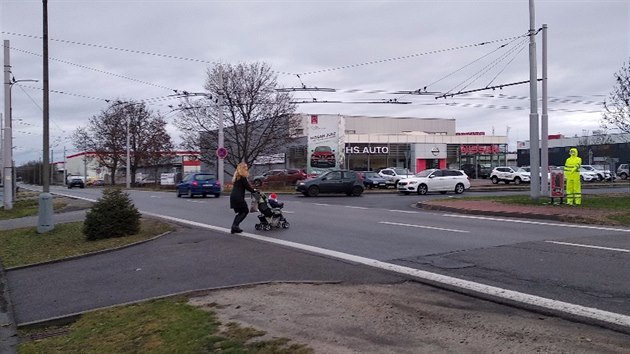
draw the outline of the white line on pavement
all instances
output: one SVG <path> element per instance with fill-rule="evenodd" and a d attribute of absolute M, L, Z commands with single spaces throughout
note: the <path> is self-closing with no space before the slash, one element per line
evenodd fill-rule
<path fill-rule="evenodd" d="M 612 248 L 599 246 L 591 245 L 579 244 L 571 243 L 556 241 L 546 241 L 544 242 L 551 243 L 561 245 L 573 246 L 578 247 L 590 248 L 604 250 L 621 252 L 625 252 L 630 253 L 630 250 L 628 249 Z"/>
<path fill-rule="evenodd" d="M 419 228 L 430 229 L 442 231 L 456 232 L 463 233 L 468 233 L 471 232 L 466 230 L 452 229 L 438 227 L 435 227 L 420 225 L 409 224 L 403 223 L 388 222 L 384 221 L 381 221 L 377 223 L 390 225 L 401 226 Z"/>
<path fill-rule="evenodd" d="M 528 220 L 514 219 L 500 218 L 477 216 L 470 215 L 448 214 L 443 214 L 443 216 L 450 217 L 465 218 L 482 220 L 497 221 L 517 223 L 530 224 L 538 225 L 555 226 L 567 228 L 567 227 L 600 230 L 607 231 L 626 232 L 630 233 L 630 229 L 612 228 L 613 227 L 596 226 L 573 224 L 565 223 L 567 224 L 534 221 Z"/>
<path fill-rule="evenodd" d="M 394 212 L 402 213 L 413 214 L 418 214 L 419 212 L 414 211 L 398 210 L 389 210 L 387 211 Z"/>
<path fill-rule="evenodd" d="M 621 326 L 630 327 L 630 316 L 541 297 L 452 277 L 406 267 L 363 257 L 294 242 L 243 232 L 237 235 L 244 237 L 324 255 L 334 258 L 410 276 L 415 278 L 468 290 L 482 294 L 548 309 L 586 318 L 597 320 Z M 141 213 L 203 228 L 228 233 L 229 229 L 147 212 Z"/>
<path fill-rule="evenodd" d="M 365 207 L 353 206 L 344 206 L 348 208 L 359 209 L 366 210 L 370 208 Z"/>

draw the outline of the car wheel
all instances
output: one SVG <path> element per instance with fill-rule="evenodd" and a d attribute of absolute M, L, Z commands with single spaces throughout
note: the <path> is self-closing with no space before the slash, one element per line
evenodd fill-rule
<path fill-rule="evenodd" d="M 179 198 L 181 198 L 181 194 L 179 188 L 176 188 L 176 196 Z"/>
<path fill-rule="evenodd" d="M 363 190 L 362 188 L 358 186 L 354 186 L 352 189 L 352 196 L 358 197 L 359 196 L 362 194 Z"/>
<path fill-rule="evenodd" d="M 192 192 L 192 188 L 191 187 L 188 191 L 188 195 L 187 193 L 188 198 L 192 198 L 194 197 Z"/>
<path fill-rule="evenodd" d="M 290 223 L 286 221 L 281 224 L 282 228 L 287 229 L 290 227 Z"/>
<path fill-rule="evenodd" d="M 494 184 L 498 184 L 499 181 L 497 177 L 495 176 L 491 178 L 492 183 Z"/>
<path fill-rule="evenodd" d="M 580 176 L 580 180 L 583 184 L 584 180 L 584 177 L 582 176 Z"/>
<path fill-rule="evenodd" d="M 417 192 L 419 195 L 423 195 L 427 194 L 428 190 L 428 189 L 427 185 L 423 184 L 420 184 L 418 187 Z"/>
<path fill-rule="evenodd" d="M 218 193 L 214 194 L 215 199 L 216 198 L 218 198 L 222 195 L 219 193 Z"/>
<path fill-rule="evenodd" d="M 626 180 L 624 179 L 628 179 L 628 175 L 624 173 L 621 173 L 620 176 L 620 178 Z"/>
<path fill-rule="evenodd" d="M 207 196 L 206 192 L 205 194 L 204 192 L 202 195 L 202 198 L 206 198 Z"/>
<path fill-rule="evenodd" d="M 271 230 L 271 226 L 270 224 L 266 224 L 265 226 L 264 224 L 264 230 L 267 231 Z"/>
<path fill-rule="evenodd" d="M 514 183 L 517 185 L 521 184 L 521 179 L 519 177 L 515 177 L 514 179 Z"/>
<path fill-rule="evenodd" d="M 458 194 L 462 194 L 464 192 L 465 188 L 463 184 L 459 183 L 455 186 L 455 193 Z"/>
<path fill-rule="evenodd" d="M 72 186 L 68 185 L 67 189 L 68 187 L 68 189 L 72 189 Z"/>
<path fill-rule="evenodd" d="M 307 192 L 308 196 L 313 197 L 314 197 L 318 196 L 319 192 L 319 188 L 316 186 L 312 186 L 308 188 Z"/>

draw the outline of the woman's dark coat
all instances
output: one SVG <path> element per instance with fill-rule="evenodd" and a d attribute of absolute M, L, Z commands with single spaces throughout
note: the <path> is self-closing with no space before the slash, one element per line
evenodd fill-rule
<path fill-rule="evenodd" d="M 233 183 L 233 187 L 230 196 L 230 207 L 236 211 L 243 210 L 243 209 L 248 210 L 249 208 L 248 204 L 245 200 L 245 191 L 254 192 L 254 190 L 250 184 L 247 178 L 242 176 Z"/>

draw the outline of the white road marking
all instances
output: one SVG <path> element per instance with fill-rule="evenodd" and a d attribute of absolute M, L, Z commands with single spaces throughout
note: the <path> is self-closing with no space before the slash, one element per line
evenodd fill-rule
<path fill-rule="evenodd" d="M 324 206 L 330 206 L 330 204 L 320 203 L 313 203 L 313 205 Z"/>
<path fill-rule="evenodd" d="M 460 288 L 495 297 L 579 316 L 626 327 L 630 327 L 630 316 L 555 300 L 524 293 L 465 280 L 380 261 L 368 258 L 299 243 L 243 232 L 237 235 L 240 236 L 302 250 L 368 266 L 410 276 L 418 279 Z M 152 213 L 142 212 L 144 214 L 207 229 L 228 233 L 230 229 Z"/>
<path fill-rule="evenodd" d="M 401 213 L 414 214 L 418 214 L 419 212 L 414 211 L 398 210 L 388 210 L 386 211 L 395 212 Z"/>
<path fill-rule="evenodd" d="M 546 241 L 544 242 L 562 245 L 580 247 L 597 249 L 604 250 L 630 253 L 630 250 L 628 249 L 612 248 L 599 246 L 591 245 L 579 244 L 571 243 L 556 241 Z"/>
<path fill-rule="evenodd" d="M 466 230 L 450 229 L 438 227 L 434 227 L 421 225 L 410 224 L 400 223 L 381 221 L 377 223 L 384 224 L 410 227 L 419 228 L 430 229 L 442 231 L 456 232 L 463 233 L 468 233 L 471 232 Z"/>
<path fill-rule="evenodd" d="M 568 223 L 564 224 L 548 222 L 543 222 L 527 220 L 515 219 L 500 218 L 477 216 L 470 215 L 448 214 L 443 214 L 443 216 L 450 217 L 464 218 L 484 220 L 508 222 L 539 225 L 554 226 L 568 228 L 566 227 L 600 230 L 607 231 L 626 232 L 630 233 L 630 229 L 626 229 L 616 228 L 601 226 L 595 226 L 575 224 L 570 224 Z"/>
<path fill-rule="evenodd" d="M 370 208 L 365 207 L 353 206 L 344 206 L 348 208 L 359 209 L 366 210 Z"/>

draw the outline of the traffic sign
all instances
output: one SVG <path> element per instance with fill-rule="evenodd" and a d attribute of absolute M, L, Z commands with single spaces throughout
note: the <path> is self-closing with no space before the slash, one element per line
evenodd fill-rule
<path fill-rule="evenodd" d="M 220 159 L 224 159 L 226 158 L 228 154 L 228 150 L 227 149 L 223 147 L 219 147 L 216 151 L 216 156 Z"/>

